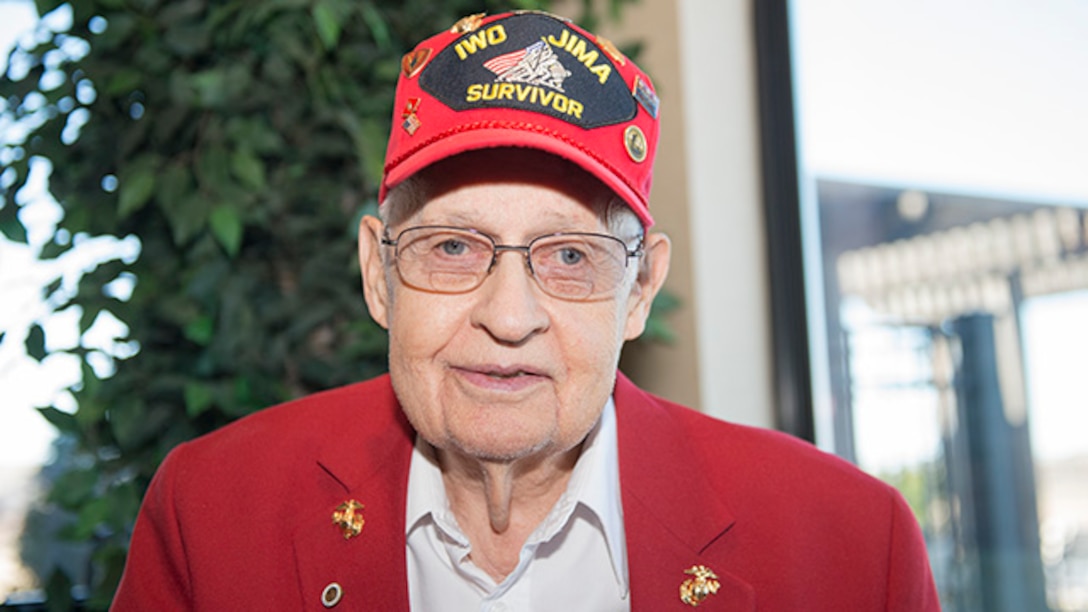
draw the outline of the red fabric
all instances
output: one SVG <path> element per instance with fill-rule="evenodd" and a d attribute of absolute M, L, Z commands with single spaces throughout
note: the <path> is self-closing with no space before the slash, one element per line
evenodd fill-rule
<path fill-rule="evenodd" d="M 680 610 L 677 590 L 691 565 L 706 565 L 720 577 L 721 588 L 698 608 L 702 610 L 847 611 L 936 611 L 940 609 L 923 539 L 911 511 L 897 491 L 840 459 L 784 434 L 725 423 L 649 395 L 621 378 L 616 390 L 621 477 L 633 610 Z"/>
<path fill-rule="evenodd" d="M 325 610 L 320 598 L 327 584 L 338 582 L 344 591 L 338 610 L 407 610 L 404 526 L 406 482 L 414 434 L 398 408 L 387 377 L 379 378 L 268 409 L 174 450 L 157 473 L 137 521 L 126 569 L 114 605 L 114 610 Z M 868 610 L 937 611 L 939 607 L 919 529 L 899 494 L 844 462 L 784 435 L 724 423 L 645 394 L 620 375 L 616 390 L 621 479 L 634 612 L 690 609 L 678 597 L 689 567 L 704 564 L 719 576 L 721 588 L 701 605 L 700 610 Z M 352 498 L 364 504 L 365 525 L 360 535 L 346 540 L 330 518 L 336 506 Z"/>

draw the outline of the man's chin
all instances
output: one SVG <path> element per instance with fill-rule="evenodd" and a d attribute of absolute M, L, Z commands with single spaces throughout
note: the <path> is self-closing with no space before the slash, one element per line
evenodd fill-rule
<path fill-rule="evenodd" d="M 449 449 L 467 458 L 486 463 L 509 464 L 545 454 L 548 449 L 553 446 L 549 441 L 528 441 L 518 440 L 496 441 L 470 441 L 455 439 Z"/>

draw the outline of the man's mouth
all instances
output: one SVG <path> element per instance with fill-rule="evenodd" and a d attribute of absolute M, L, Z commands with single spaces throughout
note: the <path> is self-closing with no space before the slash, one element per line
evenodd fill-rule
<path fill-rule="evenodd" d="M 534 375 L 533 373 L 522 370 L 517 370 L 515 371 L 504 371 L 484 372 L 489 376 L 500 379 L 508 379 Z"/>
<path fill-rule="evenodd" d="M 485 386 L 492 386 L 484 381 L 487 381 L 510 390 L 517 388 L 522 388 L 525 384 L 534 383 L 548 377 L 546 373 L 539 369 L 520 365 L 510 366 L 487 366 L 469 366 L 454 368 L 461 372 L 467 378 Z"/>

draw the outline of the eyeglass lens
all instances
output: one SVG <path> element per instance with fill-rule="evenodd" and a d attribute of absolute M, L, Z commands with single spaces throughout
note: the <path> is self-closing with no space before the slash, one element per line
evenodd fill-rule
<path fill-rule="evenodd" d="M 495 263 L 497 250 L 518 250 L 528 254 L 529 270 L 545 292 L 555 297 L 582 300 L 603 296 L 615 290 L 622 282 L 626 271 L 627 247 L 617 238 L 601 234 L 579 233 L 556 234 L 538 237 L 525 246 L 498 245 L 487 235 L 467 229 L 440 227 L 416 227 L 402 231 L 395 242 L 398 270 L 405 283 L 422 289 L 448 293 L 467 292 L 480 285 Z"/>

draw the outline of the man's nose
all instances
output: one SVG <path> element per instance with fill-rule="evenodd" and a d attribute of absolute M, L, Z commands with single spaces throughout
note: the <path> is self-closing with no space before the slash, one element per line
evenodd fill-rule
<path fill-rule="evenodd" d="M 542 303 L 543 293 L 532 277 L 527 251 L 521 247 L 496 249 L 495 262 L 490 273 L 475 293 L 478 301 L 473 310 L 472 324 L 484 329 L 496 340 L 505 344 L 521 344 L 550 326 L 549 316 Z"/>

